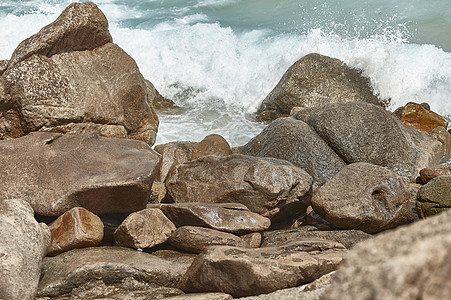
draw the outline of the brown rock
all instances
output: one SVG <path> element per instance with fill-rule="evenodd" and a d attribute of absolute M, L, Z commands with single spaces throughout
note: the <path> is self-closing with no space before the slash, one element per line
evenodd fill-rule
<path fill-rule="evenodd" d="M 134 248 L 150 248 L 154 246 L 165 242 L 176 228 L 172 222 L 166 217 L 160 209 L 154 208 L 149 208 L 130 214 L 114 233 L 114 239 L 118 245 Z"/>
<path fill-rule="evenodd" d="M 0 60 L 0 77 L 3 74 L 7 67 L 9 61 L 7 60 Z"/>
<path fill-rule="evenodd" d="M 440 176 L 433 179 L 429 182 L 420 188 L 417 194 L 416 210 L 420 218 L 425 218 L 442 212 L 447 210 L 451 208 L 451 175 L 446 175 L 444 176 Z"/>
<path fill-rule="evenodd" d="M 415 128 L 419 130 L 424 131 L 430 133 L 435 127 L 441 126 L 447 128 L 448 123 L 445 118 L 434 112 L 426 109 L 422 105 L 413 102 L 409 102 L 403 107 L 401 114 L 401 120 L 404 125 Z"/>
<path fill-rule="evenodd" d="M 333 225 L 339 228 L 348 229 L 357 229 L 369 233 L 375 233 L 401 225 L 413 222 L 414 218 L 410 201 L 410 195 L 405 186 L 401 178 L 387 169 L 382 167 L 365 163 L 355 163 L 345 167 L 335 176 L 329 181 L 318 189 L 312 197 L 312 206 L 315 212 L 322 216 Z"/>
<path fill-rule="evenodd" d="M 165 298 L 167 300 L 232 300 L 233 298 L 231 295 L 223 293 L 191 293 L 193 294 L 188 294 Z"/>
<path fill-rule="evenodd" d="M 155 146 L 155 151 L 161 154 L 161 163 L 158 174 L 155 181 L 161 182 L 165 182 L 168 173 L 172 168 L 176 168 L 178 165 L 182 164 L 191 160 L 192 150 L 195 143 L 191 142 L 171 142 L 166 144 L 162 144 Z"/>
<path fill-rule="evenodd" d="M 83 207 L 96 214 L 109 213 L 132 212 L 145 208 L 150 192 L 151 187 L 159 161 L 159 155 L 152 150 L 146 143 L 134 140 L 105 138 L 94 135 L 64 135 L 53 133 L 34 133 L 27 136 L 10 140 L 0 141 L 0 179 L 0 197 L 21 198 L 30 203 L 36 213 L 46 216 L 58 216 L 74 207 Z"/>
<path fill-rule="evenodd" d="M 235 233 L 266 230 L 271 224 L 269 219 L 258 214 L 250 211 L 245 205 L 237 203 L 176 203 L 172 204 L 148 205 L 148 207 L 159 207 L 164 213 L 177 227 L 186 226 L 197 226 L 210 228 L 226 232 Z"/>
<path fill-rule="evenodd" d="M 444 165 L 446 166 L 441 166 L 433 168 L 425 168 L 420 171 L 420 175 L 422 183 L 426 184 L 427 183 L 431 180 L 436 177 L 448 175 L 451 175 L 451 165 Z"/>
<path fill-rule="evenodd" d="M 252 211 L 275 220 L 286 218 L 292 216 L 298 216 L 304 212 L 309 203 L 312 184 L 312 178 L 303 170 L 286 161 L 269 158 L 260 158 L 236 154 L 226 156 L 206 156 L 181 165 L 170 173 L 166 180 L 166 186 L 169 194 L 175 203 L 186 202 L 217 203 L 235 202 L 244 204 Z"/>
<path fill-rule="evenodd" d="M 169 238 L 170 244 L 182 250 L 195 253 L 200 253 L 209 247 L 220 245 L 240 247 L 248 247 L 247 243 L 239 237 L 230 233 L 227 233 L 212 229 L 200 227 L 188 226 L 184 226 L 176 229 Z"/>
<path fill-rule="evenodd" d="M 215 292 L 219 291 L 230 294 L 235 297 L 249 296 L 272 292 L 279 289 L 296 286 L 310 282 L 334 270 L 341 261 L 345 250 L 342 244 L 323 240 L 294 241 L 283 246 L 254 249 L 249 249 L 226 246 L 218 246 L 209 248 L 197 257 L 186 273 L 179 287 L 186 292 Z"/>
<path fill-rule="evenodd" d="M 151 196 L 149 200 L 149 203 L 160 203 L 165 198 L 167 193 L 166 190 L 165 184 L 163 182 L 155 181 L 152 183 Z"/>
<path fill-rule="evenodd" d="M 154 86 L 149 80 L 145 80 L 146 88 L 147 88 L 147 92 L 152 100 L 152 107 L 156 110 L 161 110 L 174 109 L 178 108 L 173 101 L 164 97 L 158 92 Z"/>
<path fill-rule="evenodd" d="M 192 151 L 191 161 L 201 157 L 208 155 L 219 155 L 226 156 L 232 154 L 232 151 L 229 144 L 222 136 L 215 134 L 211 134 L 204 138 L 201 142 L 194 144 Z"/>
<path fill-rule="evenodd" d="M 51 245 L 48 254 L 52 256 L 76 248 L 83 248 L 85 247 L 96 246 L 101 243 L 104 235 L 104 226 L 100 218 L 82 207 L 75 207 L 66 212 L 48 226 L 51 232 Z"/>
<path fill-rule="evenodd" d="M 255 232 L 256 233 L 245 234 L 247 235 L 242 235 L 241 238 L 252 248 L 259 248 L 261 244 L 262 240 L 262 236 L 261 233 Z"/>
<path fill-rule="evenodd" d="M 440 126 L 439 126 L 435 128 L 428 134 L 436 140 L 443 144 L 444 150 L 444 155 L 451 155 L 451 133 L 447 131 L 444 127 Z"/>
<path fill-rule="evenodd" d="M 331 286 L 323 292 L 322 298 L 327 300 L 338 299 L 348 300 L 355 299 L 367 300 L 372 299 L 447 299 L 451 293 L 451 287 L 449 277 L 451 273 L 451 261 L 450 257 L 451 247 L 451 209 L 442 214 L 405 226 L 379 234 L 373 238 L 360 243 L 347 253 L 342 264 L 333 276 Z"/>

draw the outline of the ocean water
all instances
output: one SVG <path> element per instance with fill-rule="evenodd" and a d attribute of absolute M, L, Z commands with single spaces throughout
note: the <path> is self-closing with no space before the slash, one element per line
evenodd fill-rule
<path fill-rule="evenodd" d="M 143 75 L 153 83 L 162 95 L 174 100 L 184 111 L 175 113 L 160 113 L 160 126 L 156 144 L 179 140 L 198 141 L 210 133 L 222 134 L 233 146 L 241 145 L 260 132 L 265 125 L 253 121 L 252 116 L 265 96 L 272 90 L 288 67 L 304 55 L 314 52 L 340 59 L 350 66 L 361 69 L 364 75 L 369 78 L 375 93 L 384 99 L 391 98 L 390 109 L 394 109 L 410 101 L 429 103 L 433 110 L 451 119 L 451 0 L 363 0 L 359 1 L 275 0 L 99 0 L 95 2 L 107 16 L 114 41 L 135 59 Z M 8 59 L 20 41 L 37 32 L 40 28 L 53 21 L 72 0 L 0 0 L 0 59 Z"/>

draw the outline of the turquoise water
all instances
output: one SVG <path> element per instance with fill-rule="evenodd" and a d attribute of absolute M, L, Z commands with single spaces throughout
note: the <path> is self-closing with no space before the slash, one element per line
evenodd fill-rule
<path fill-rule="evenodd" d="M 341 59 L 349 65 L 361 69 L 370 80 L 374 91 L 383 98 L 391 98 L 391 110 L 409 101 L 428 102 L 433 110 L 451 117 L 451 34 L 451 1 L 436 0 L 424 1 L 415 0 L 327 1 L 214 0 L 194 1 L 130 1 L 94 0 L 108 17 L 114 41 L 128 52 L 137 62 L 143 75 L 153 82 L 159 91 L 186 109 L 183 114 L 160 114 L 161 123 L 157 143 L 179 140 L 198 141 L 211 132 L 221 134 L 233 145 L 244 144 L 262 129 L 264 125 L 253 122 L 250 116 L 279 80 L 288 67 L 304 55 L 315 52 Z M 22 1 L 2 0 L 0 7 L 0 59 L 8 59 L 18 43 L 55 19 L 71 1 L 55 1 L 36 0 Z"/>

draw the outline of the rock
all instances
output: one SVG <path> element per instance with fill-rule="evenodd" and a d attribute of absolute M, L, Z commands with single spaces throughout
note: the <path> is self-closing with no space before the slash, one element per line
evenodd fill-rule
<path fill-rule="evenodd" d="M 269 219 L 258 214 L 250 211 L 245 205 L 237 203 L 176 203 L 172 204 L 148 205 L 148 207 L 156 207 L 161 209 L 164 213 L 177 227 L 186 226 L 195 226 L 211 228 L 221 231 L 233 233 L 237 233 L 257 231 L 262 231 L 268 229 L 271 224 Z"/>
<path fill-rule="evenodd" d="M 248 247 L 247 243 L 239 237 L 230 233 L 227 233 L 212 229 L 200 227 L 188 226 L 184 226 L 176 229 L 170 237 L 169 240 L 172 245 L 182 250 L 195 253 L 200 253 L 209 247 L 219 245 L 242 247 Z"/>
<path fill-rule="evenodd" d="M 161 182 L 165 181 L 168 173 L 172 168 L 176 168 L 178 165 L 182 164 L 191 160 L 192 152 L 193 147 L 195 143 L 193 142 L 169 142 L 171 143 L 161 144 L 154 147 L 155 151 L 161 154 L 161 163 L 158 174 L 155 181 Z"/>
<path fill-rule="evenodd" d="M 253 249 L 249 249 L 226 246 L 220 246 L 210 247 L 201 254 L 197 256 L 185 275 L 179 286 L 184 292 L 222 292 L 230 294 L 235 297 L 249 296 L 272 292 L 279 289 L 297 286 L 301 284 L 310 282 L 334 270 L 341 261 L 345 248 L 340 244 L 333 242 L 321 240 L 310 240 L 293 242 L 277 247 L 273 247 Z"/>
<path fill-rule="evenodd" d="M 375 233 L 392 228 L 396 226 L 413 222 L 414 218 L 411 205 L 409 201 L 410 195 L 401 178 L 387 169 L 382 167 L 365 163 L 355 163 L 345 167 L 335 176 L 315 192 L 312 198 L 312 206 L 315 212 L 322 216 L 333 225 L 339 228 L 348 229 L 356 229 L 361 230 L 367 233 Z"/>
<path fill-rule="evenodd" d="M 314 53 L 312 53 L 300 59 L 288 69 L 272 92 L 264 99 L 258 113 L 265 111 L 273 111 L 284 114 L 289 114 L 293 107 L 311 107 L 329 103 L 359 101 L 363 101 L 375 104 L 382 105 L 382 102 L 373 93 L 370 85 L 368 79 L 364 78 L 359 70 L 349 68 L 340 60 Z"/>
<path fill-rule="evenodd" d="M 195 293 L 191 294 L 188 294 L 177 296 L 166 298 L 164 299 L 169 300 L 231 300 L 233 299 L 231 295 L 223 293 Z"/>
<path fill-rule="evenodd" d="M 148 94 L 150 99 L 152 99 L 152 107 L 156 110 L 161 110 L 174 109 L 178 108 L 173 101 L 164 97 L 158 92 L 154 86 L 149 80 L 145 80 L 147 91 Z"/>
<path fill-rule="evenodd" d="M 254 233 L 246 234 L 247 235 L 242 235 L 241 238 L 242 239 L 246 242 L 249 247 L 254 248 L 259 248 L 261 244 L 262 240 L 262 236 L 261 233 L 255 232 Z"/>
<path fill-rule="evenodd" d="M 75 207 L 66 212 L 48 226 L 51 233 L 51 245 L 47 254 L 52 256 L 76 248 L 81 248 L 99 245 L 102 241 L 104 234 L 104 226 L 100 218 L 82 207 Z"/>
<path fill-rule="evenodd" d="M 400 113 L 400 119 L 402 123 L 406 126 L 412 127 L 425 132 L 431 132 L 435 127 L 441 126 L 447 128 L 448 123 L 445 118 L 436 113 L 425 108 L 421 105 L 413 102 L 408 102 L 402 109 Z"/>
<path fill-rule="evenodd" d="M 302 219 L 302 224 L 314 226 L 316 230 L 332 231 L 338 228 L 336 228 L 336 227 L 331 224 L 321 216 L 315 212 L 311 206 L 310 206 L 306 209 L 306 213 Z"/>
<path fill-rule="evenodd" d="M 189 265 L 188 263 L 174 263 L 151 254 L 134 250 L 128 248 L 114 247 L 90 247 L 92 248 L 75 249 L 61 254 L 55 257 L 46 257 L 43 264 L 43 269 L 44 275 L 39 284 L 39 289 L 38 296 L 43 297 L 56 297 L 70 293 L 81 286 L 89 284 L 92 280 L 100 280 L 107 284 L 118 283 L 126 279 L 133 280 L 155 287 L 176 287 Z"/>
<path fill-rule="evenodd" d="M 114 239 L 118 245 L 137 249 L 138 248 L 150 248 L 154 246 L 165 242 L 176 228 L 172 222 L 166 217 L 160 209 L 154 208 L 149 208 L 130 214 L 118 228 L 114 233 Z"/>
<path fill-rule="evenodd" d="M 34 218 L 34 214 L 30 205 L 24 201 L 17 199 L 2 198 L 0 201 L 0 276 L 0 299 L 34 299 L 35 297 L 41 272 L 41 266 L 43 257 L 45 256 L 50 245 L 50 232 L 47 226 L 42 223 L 38 224 Z"/>
<path fill-rule="evenodd" d="M 440 176 L 451 175 L 451 165 L 443 165 L 445 166 L 441 166 L 433 168 L 426 168 L 422 169 L 419 173 L 421 178 L 421 182 L 425 184 L 429 182 L 431 180 L 435 178 Z"/>
<path fill-rule="evenodd" d="M 157 204 L 162 202 L 165 198 L 167 193 L 165 185 L 163 182 L 155 181 L 154 181 L 152 185 L 151 194 L 150 198 L 148 202 L 150 203 Z"/>
<path fill-rule="evenodd" d="M 232 151 L 229 144 L 222 136 L 215 134 L 211 134 L 204 138 L 201 142 L 194 144 L 192 151 L 191 161 L 201 157 L 208 155 L 219 155 L 226 156 L 232 154 Z"/>
<path fill-rule="evenodd" d="M 311 194 L 312 178 L 303 170 L 286 161 L 269 158 L 260 158 L 236 154 L 226 156 L 206 156 L 181 165 L 168 174 L 166 185 L 168 193 L 175 202 L 225 203 L 230 202 L 242 203 L 252 211 L 268 217 L 273 221 L 298 216 L 304 212 L 310 201 Z"/>
<path fill-rule="evenodd" d="M 36 213 L 46 216 L 58 216 L 74 207 L 83 207 L 96 214 L 129 212 L 145 209 L 151 187 L 159 161 L 159 155 L 152 150 L 146 143 L 134 140 L 105 138 L 94 135 L 64 135 L 53 133 L 34 133 L 27 136 L 15 139 L 0 141 L 0 179 L 0 198 L 22 198 L 30 203 Z"/>
<path fill-rule="evenodd" d="M 242 150 L 242 154 L 264 157 L 271 157 L 286 160 L 303 169 L 314 178 L 316 185 L 321 184 L 333 177 L 342 168 L 346 165 L 343 161 L 321 138 L 310 126 L 303 122 L 292 118 L 279 118 L 267 126 L 262 132 L 247 143 Z"/>
<path fill-rule="evenodd" d="M 444 155 L 451 155 L 451 133 L 447 131 L 444 127 L 440 126 L 438 126 L 431 131 L 429 135 L 436 140 L 443 144 L 444 150 Z"/>
<path fill-rule="evenodd" d="M 330 104 L 318 109 L 318 111 L 310 116 L 308 123 L 324 140 L 346 163 L 365 162 L 386 167 L 403 177 L 405 181 L 416 178 L 420 169 L 437 163 L 443 155 L 443 146 L 440 142 L 436 141 L 427 134 L 414 129 L 403 126 L 397 118 L 391 113 L 378 106 L 361 102 L 345 103 Z"/>
<path fill-rule="evenodd" d="M 345 300 L 360 299 L 447 299 L 451 293 L 449 277 L 451 273 L 451 262 L 450 258 L 451 248 L 451 209 L 436 216 L 405 226 L 379 234 L 373 238 L 358 244 L 346 255 L 344 260 L 332 278 L 332 285 L 323 292 L 322 299 L 341 299 Z"/>
<path fill-rule="evenodd" d="M 420 188 L 417 195 L 417 200 L 416 207 L 418 214 L 420 218 L 425 218 L 442 212 L 451 208 L 451 175 L 445 175 L 433 179 L 425 185 Z"/>
<path fill-rule="evenodd" d="M 320 231 L 316 230 L 310 231 L 295 229 L 290 230 L 272 231 L 264 233 L 264 240 L 261 247 L 271 247 L 278 246 L 287 242 L 291 241 L 311 239 L 322 239 L 332 241 L 334 241 L 343 245 L 348 249 L 354 245 L 362 241 L 372 237 L 371 235 L 359 230 L 347 230 L 325 231 Z"/>
<path fill-rule="evenodd" d="M 9 61 L 7 60 L 0 60 L 0 77 L 3 74 L 7 67 Z"/>
<path fill-rule="evenodd" d="M 104 224 L 104 237 L 102 243 L 102 245 L 116 245 L 116 243 L 114 239 L 114 233 L 116 230 L 128 216 L 130 214 L 126 213 L 117 213 L 113 214 L 103 214 L 99 215 L 103 224 Z"/>

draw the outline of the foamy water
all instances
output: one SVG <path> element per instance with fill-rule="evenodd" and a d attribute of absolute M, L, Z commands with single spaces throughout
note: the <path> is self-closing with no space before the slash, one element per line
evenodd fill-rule
<path fill-rule="evenodd" d="M 160 114 L 160 125 L 157 143 L 179 140 L 198 141 L 210 133 L 222 134 L 233 146 L 243 144 L 260 132 L 264 125 L 253 122 L 249 115 L 253 113 L 290 65 L 306 54 L 314 52 L 340 59 L 352 67 L 359 68 L 370 80 L 374 90 L 382 99 L 391 98 L 391 110 L 409 101 L 428 102 L 433 110 L 443 115 L 451 116 L 451 41 L 447 32 L 451 25 L 451 1 L 386 1 L 324 1 L 214 0 L 192 1 L 127 1 L 103 0 L 96 2 L 108 18 L 114 41 L 136 60 L 143 75 L 153 83 L 161 93 L 186 109 L 184 114 Z M 19 42 L 54 20 L 71 1 L 49 1 L 41 0 L 21 1 L 1 0 L 0 10 L 0 59 L 8 59 Z"/>

